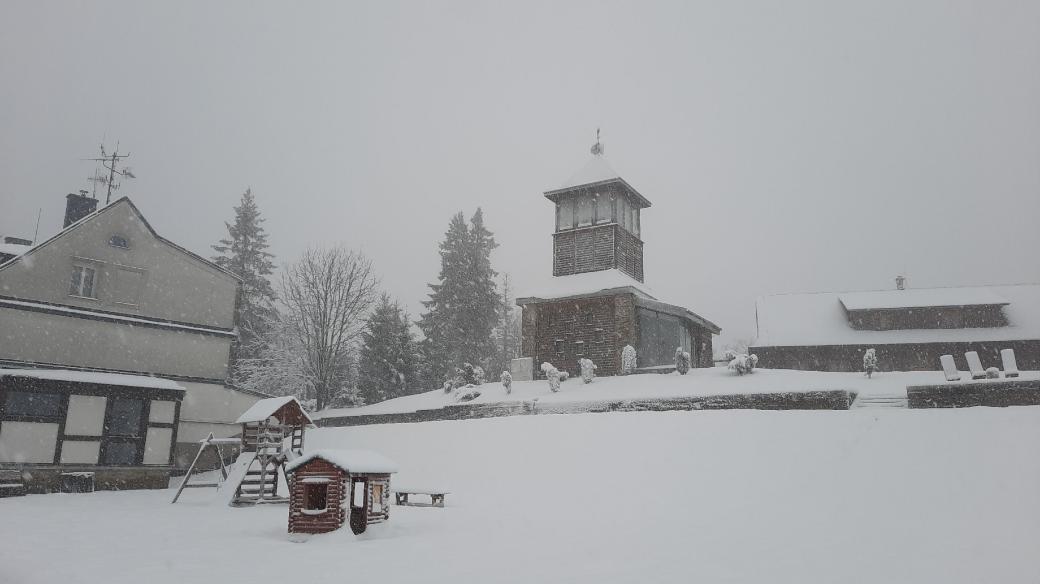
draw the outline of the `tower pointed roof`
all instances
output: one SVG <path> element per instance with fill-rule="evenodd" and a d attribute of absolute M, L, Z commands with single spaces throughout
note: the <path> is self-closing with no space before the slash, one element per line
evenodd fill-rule
<path fill-rule="evenodd" d="M 592 156 L 581 169 L 566 180 L 560 187 L 544 192 L 546 197 L 554 201 L 563 193 L 585 188 L 591 188 L 612 183 L 619 183 L 637 199 L 643 207 L 650 207 L 651 203 L 617 173 L 604 157 L 601 148 L 599 153 Z"/>

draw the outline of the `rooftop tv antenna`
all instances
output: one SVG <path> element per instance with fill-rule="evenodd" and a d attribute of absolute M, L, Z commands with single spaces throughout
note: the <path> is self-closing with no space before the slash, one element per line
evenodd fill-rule
<path fill-rule="evenodd" d="M 136 178 L 130 167 L 125 166 L 121 169 L 119 164 L 129 157 L 130 153 L 118 154 L 119 142 L 110 155 L 106 150 L 104 144 L 100 145 L 101 158 L 85 159 L 97 162 L 108 171 L 106 176 L 95 171 L 95 176 L 91 180 L 94 184 L 92 197 L 96 199 L 97 184 L 105 185 L 106 190 L 106 205 L 110 204 L 112 194 L 120 188 L 122 179 L 129 178 Z"/>

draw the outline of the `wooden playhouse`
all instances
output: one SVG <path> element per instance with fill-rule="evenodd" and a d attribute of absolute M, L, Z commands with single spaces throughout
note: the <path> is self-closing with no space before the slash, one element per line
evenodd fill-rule
<path fill-rule="evenodd" d="M 300 457 L 286 464 L 285 469 L 289 486 L 289 508 L 288 533 L 317 534 L 337 530 L 347 521 L 355 535 L 364 532 L 368 524 L 386 521 L 389 517 L 390 487 L 390 474 L 397 472 L 396 464 L 378 453 L 362 450 L 331 450 L 318 450 Z"/>

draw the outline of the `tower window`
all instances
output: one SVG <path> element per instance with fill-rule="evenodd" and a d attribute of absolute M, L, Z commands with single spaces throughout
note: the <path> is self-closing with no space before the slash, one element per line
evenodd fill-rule
<path fill-rule="evenodd" d="M 595 221 L 597 224 L 608 223 L 613 220 L 613 196 L 608 193 L 600 193 L 596 195 L 596 217 Z"/>
<path fill-rule="evenodd" d="M 594 202 L 591 195 L 583 195 L 577 199 L 577 222 L 578 226 L 587 226 L 593 223 Z"/>
<path fill-rule="evenodd" d="M 574 224 L 573 203 L 573 199 L 564 199 L 557 204 L 557 230 L 564 230 L 573 228 Z"/>

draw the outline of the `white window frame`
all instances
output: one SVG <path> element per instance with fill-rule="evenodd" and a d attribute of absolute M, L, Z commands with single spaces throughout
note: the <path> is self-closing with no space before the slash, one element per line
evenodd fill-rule
<path fill-rule="evenodd" d="M 75 262 L 72 266 L 72 276 L 75 276 L 79 269 L 79 277 L 74 286 L 70 277 L 70 284 L 69 295 L 75 297 L 97 300 L 98 282 L 99 271 L 97 266 L 89 265 L 82 262 Z M 84 293 L 84 276 L 88 269 L 92 275 L 89 293 Z"/>

